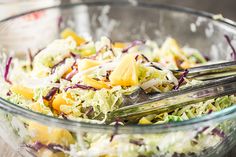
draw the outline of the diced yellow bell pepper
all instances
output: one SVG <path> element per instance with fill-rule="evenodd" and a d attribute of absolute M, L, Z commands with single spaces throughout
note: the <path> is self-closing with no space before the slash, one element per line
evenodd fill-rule
<path fill-rule="evenodd" d="M 77 53 L 81 55 L 83 57 L 87 57 L 92 55 L 96 53 L 96 51 L 95 47 L 90 47 L 88 48 L 83 48 L 79 49 Z"/>
<path fill-rule="evenodd" d="M 130 54 L 128 54 L 124 56 L 119 64 L 114 70 L 109 77 L 109 81 L 110 80 L 112 85 L 113 85 L 129 86 L 138 85 L 138 79 L 137 64 L 135 60 L 135 59 L 134 55 Z"/>
<path fill-rule="evenodd" d="M 138 124 L 144 125 L 151 124 L 153 123 L 146 118 L 147 117 L 143 117 L 140 119 Z"/>
<path fill-rule="evenodd" d="M 33 143 L 38 141 L 44 144 L 48 144 L 52 143 L 59 144 L 64 146 L 68 146 L 71 144 L 75 143 L 75 141 L 73 137 L 70 132 L 64 129 L 56 128 L 50 128 L 46 126 L 36 122 L 31 121 L 30 123 L 29 121 L 28 129 L 32 137 L 31 139 Z"/>
<path fill-rule="evenodd" d="M 43 111 L 43 110 L 39 103 L 37 102 L 36 102 L 31 105 L 31 109 L 36 112 L 42 113 Z"/>
<path fill-rule="evenodd" d="M 81 45 L 81 44 L 86 42 L 87 41 L 83 38 L 77 35 L 74 31 L 69 28 L 66 28 L 61 34 L 61 38 L 65 39 L 69 37 L 72 37 L 76 42 L 78 46 Z"/>
<path fill-rule="evenodd" d="M 180 68 L 186 69 L 190 68 L 196 65 L 195 63 L 188 61 L 184 61 L 180 66 L 182 67 Z"/>
<path fill-rule="evenodd" d="M 126 47 L 128 45 L 125 43 L 119 42 L 115 42 L 113 45 L 114 48 L 121 48 L 122 49 Z"/>
<path fill-rule="evenodd" d="M 53 110 L 54 108 L 55 110 L 60 112 L 60 106 L 62 105 L 66 105 L 70 106 L 74 105 L 70 103 L 63 98 L 63 94 L 62 93 L 57 95 L 56 95 L 52 103 Z M 70 95 L 68 94 L 67 93 L 67 98 L 72 99 Z"/>
<path fill-rule="evenodd" d="M 178 44 L 176 40 L 172 38 L 167 38 L 163 45 L 162 44 L 161 51 L 164 53 L 174 53 L 176 56 L 177 57 L 180 59 L 185 60 L 187 60 L 187 58 L 184 54 L 181 48 Z"/>
<path fill-rule="evenodd" d="M 81 71 L 86 70 L 93 67 L 100 65 L 101 63 L 95 60 L 89 59 L 82 59 L 78 64 L 78 70 Z"/>
<path fill-rule="evenodd" d="M 108 88 L 106 89 L 110 88 L 108 84 L 106 82 L 102 81 L 98 81 L 89 77 L 85 75 L 82 77 L 84 83 L 87 85 L 88 85 L 97 89 Z"/>
<path fill-rule="evenodd" d="M 34 95 L 34 91 L 30 88 L 19 85 L 13 85 L 10 89 L 13 93 L 21 95 L 25 98 L 28 99 L 33 99 Z"/>

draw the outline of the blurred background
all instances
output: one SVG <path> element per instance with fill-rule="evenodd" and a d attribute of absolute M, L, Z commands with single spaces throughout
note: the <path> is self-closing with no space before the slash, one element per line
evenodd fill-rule
<path fill-rule="evenodd" d="M 224 17 L 236 20 L 236 16 L 235 11 L 236 1 L 234 0 L 155 0 L 161 3 L 168 4 L 176 5 L 180 6 L 184 6 L 213 13 L 218 14 L 220 13 L 224 15 Z M 0 0 L 0 18 L 1 18 L 14 14 L 18 13 L 20 11 L 24 11 L 30 9 L 34 9 L 34 8 L 46 6 L 60 3 L 61 2 L 63 3 L 67 1 L 76 1 L 74 0 L 24 0 Z M 13 3 L 18 2 L 17 6 Z M 11 8 L 11 10 L 10 10 L 7 8 Z"/>
<path fill-rule="evenodd" d="M 168 4 L 187 7 L 205 11 L 210 12 L 216 14 L 221 14 L 226 18 L 232 19 L 232 20 L 236 21 L 236 12 L 235 8 L 236 4 L 236 0 L 155 0 L 157 1 L 164 4 Z M 60 3 L 64 3 L 69 0 L 38 0 L 0 0 L 0 19 L 4 19 L 5 18 L 19 13 L 38 8 L 41 8 L 47 6 L 56 5 Z M 17 157 L 18 155 L 11 151 L 11 147 L 10 149 L 0 138 L 0 156 L 5 157 Z M 235 149 L 231 151 L 231 153 L 226 157 L 232 157 L 236 156 L 236 147 Z M 70 1 L 74 1 L 76 0 L 72 0 Z"/>
<path fill-rule="evenodd" d="M 161 3 L 188 7 L 213 13 L 216 14 L 220 14 L 224 15 L 224 17 L 234 20 L 236 20 L 235 5 L 236 7 L 236 0 L 153 0 Z M 0 19 L 5 17 L 11 15 L 15 14 L 21 11 L 25 11 L 29 9 L 33 9 L 38 7 L 40 8 L 41 7 L 53 5 L 60 3 L 64 3 L 68 1 L 80 1 L 78 0 L 29 0 L 0 0 Z M 17 5 L 13 5 L 16 4 L 17 1 Z"/>

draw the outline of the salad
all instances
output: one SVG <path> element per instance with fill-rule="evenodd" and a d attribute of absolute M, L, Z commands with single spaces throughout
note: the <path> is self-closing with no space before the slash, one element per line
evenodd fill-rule
<path fill-rule="evenodd" d="M 65 29 L 61 34 L 61 39 L 57 39 L 34 55 L 30 52 L 27 60 L 22 60 L 10 57 L 5 59 L 5 69 L 2 69 L 3 77 L 0 78 L 1 89 L 0 96 L 5 99 L 24 108 L 47 115 L 65 119 L 102 124 L 105 122 L 108 112 L 118 109 L 121 104 L 123 99 L 122 95 L 127 95 L 132 93 L 140 87 L 147 93 L 161 93 L 170 91 L 200 83 L 200 81 L 192 79 L 186 79 L 187 69 L 207 63 L 208 59 L 201 54 L 198 50 L 187 47 L 181 47 L 176 40 L 170 37 L 166 39 L 162 45 L 158 45 L 155 41 L 146 40 L 148 41 L 137 40 L 130 42 L 115 42 L 106 37 L 102 37 L 99 41 L 95 42 L 81 37 L 70 29 Z M 182 153 L 198 153 L 207 147 L 216 145 L 224 135 L 223 131 L 212 128 L 206 128 L 198 133 L 199 137 L 194 133 L 190 132 L 186 139 L 186 144 L 181 149 L 172 143 L 166 144 L 162 142 L 166 137 L 163 135 L 147 135 L 141 136 L 125 135 L 126 137 L 119 135 L 86 134 L 80 135 L 74 134 L 64 129 L 53 129 L 35 122 L 27 122 L 26 130 L 32 132 L 27 139 L 26 146 L 32 149 L 41 156 L 45 156 L 46 153 L 58 156 L 73 156 L 74 153 L 78 156 L 112 156 L 152 156 L 165 150 L 172 155 L 178 155 Z M 219 111 L 232 105 L 236 102 L 235 96 L 226 96 L 195 104 L 167 113 L 149 115 L 140 119 L 137 125 L 157 124 L 182 121 Z M 185 69 L 182 77 L 178 80 L 170 70 Z M 119 125 L 126 125 L 125 122 L 118 120 L 110 124 L 116 127 Z M 78 138 L 86 139 L 84 145 L 88 149 L 83 149 L 80 142 L 77 141 Z M 124 145 L 128 145 L 126 151 L 122 152 L 117 151 Z M 168 136 L 176 136 L 183 137 L 182 132 Z M 211 135 L 204 134 L 205 131 L 212 132 Z M 196 144 L 200 142 L 200 146 Z"/>

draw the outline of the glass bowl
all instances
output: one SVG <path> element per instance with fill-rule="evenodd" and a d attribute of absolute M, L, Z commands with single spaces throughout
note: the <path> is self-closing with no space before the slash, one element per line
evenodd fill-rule
<path fill-rule="evenodd" d="M 180 122 L 155 125 L 136 125 L 118 126 L 95 124 L 70 120 L 59 119 L 30 111 L 0 98 L 0 134 L 4 140 L 8 144 L 24 157 L 33 156 L 65 156 L 78 157 L 82 156 L 101 157 L 110 157 L 117 156 L 121 157 L 168 156 L 178 157 L 179 156 L 221 156 L 228 152 L 236 143 L 236 106 L 232 106 L 221 111 L 208 114 L 204 116 Z M 23 58 L 29 49 L 35 53 L 46 46 L 50 42 L 59 37 L 60 31 L 67 27 L 71 27 L 79 34 L 95 40 L 105 35 L 115 41 L 130 41 L 138 39 L 152 39 L 160 44 L 167 36 L 172 36 L 183 45 L 187 45 L 196 48 L 212 60 L 230 60 L 230 55 L 231 51 L 223 35 L 231 36 L 233 44 L 236 36 L 236 24 L 233 22 L 220 16 L 185 8 L 181 8 L 162 4 L 149 0 L 130 1 L 92 0 L 75 1 L 41 9 L 18 15 L 0 21 L 0 47 L 3 49 L 2 54 L 10 55 L 14 50 L 15 57 Z"/>

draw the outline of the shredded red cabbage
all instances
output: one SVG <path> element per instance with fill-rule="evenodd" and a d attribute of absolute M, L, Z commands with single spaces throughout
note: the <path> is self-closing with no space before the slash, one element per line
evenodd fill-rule
<path fill-rule="evenodd" d="M 66 114 L 62 112 L 61 115 L 63 119 L 67 120 L 68 119 Z"/>
<path fill-rule="evenodd" d="M 74 54 L 73 52 L 70 52 L 70 54 L 76 61 L 76 59 L 80 59 L 82 57 L 78 54 Z"/>
<path fill-rule="evenodd" d="M 225 133 L 221 130 L 217 129 L 219 128 L 215 128 L 212 130 L 212 134 L 215 135 L 216 135 L 222 138 L 225 138 Z"/>
<path fill-rule="evenodd" d="M 138 60 L 139 55 L 136 55 L 135 57 L 135 61 L 139 61 Z"/>
<path fill-rule="evenodd" d="M 71 72 L 66 75 L 65 79 L 69 81 L 73 78 L 72 77 L 79 71 L 77 69 L 73 69 Z"/>
<path fill-rule="evenodd" d="M 51 74 L 55 73 L 56 68 L 61 65 L 65 63 L 66 58 L 65 58 L 59 62 L 52 67 L 51 70 Z"/>
<path fill-rule="evenodd" d="M 141 55 L 146 61 L 147 62 L 151 62 L 149 60 L 145 55 L 141 54 Z"/>
<path fill-rule="evenodd" d="M 142 58 L 147 62 L 151 62 L 149 60 L 145 55 L 141 54 Z M 139 55 L 136 55 L 135 58 L 136 61 L 138 61 L 138 59 Z M 142 62 L 143 62 L 143 61 L 142 60 Z"/>
<path fill-rule="evenodd" d="M 45 147 L 55 153 L 57 152 L 61 152 L 63 150 L 69 150 L 69 148 L 67 147 L 65 147 L 59 144 L 55 144 L 51 143 L 49 144 Z"/>
<path fill-rule="evenodd" d="M 26 146 L 36 151 L 38 151 L 42 148 L 46 146 L 45 145 L 38 141 L 32 144 L 26 144 Z"/>
<path fill-rule="evenodd" d="M 58 27 L 60 30 L 63 20 L 62 16 L 59 16 L 58 19 Z"/>
<path fill-rule="evenodd" d="M 144 44 L 145 42 L 140 40 L 136 40 L 132 42 L 129 46 L 122 50 L 123 53 L 127 53 L 129 49 L 135 46 Z"/>
<path fill-rule="evenodd" d="M 42 98 L 48 101 L 50 101 L 57 92 L 58 92 L 59 88 L 55 87 L 53 87 L 48 93 L 47 95 Z"/>
<path fill-rule="evenodd" d="M 36 151 L 38 151 L 43 148 L 46 148 L 51 151 L 55 153 L 57 152 L 61 152 L 61 150 L 69 150 L 69 148 L 67 147 L 62 146 L 62 145 L 51 143 L 47 145 L 44 144 L 39 141 L 34 142 L 36 143 L 30 144 L 26 144 L 26 147 L 30 148 Z"/>
<path fill-rule="evenodd" d="M 205 126 L 207 127 L 203 127 L 200 131 L 197 132 L 195 138 L 198 138 L 198 135 L 204 132 L 208 129 L 209 129 L 209 126 Z"/>
<path fill-rule="evenodd" d="M 12 94 L 13 93 L 9 90 L 6 94 L 7 96 L 11 96 Z"/>
<path fill-rule="evenodd" d="M 109 80 L 109 77 L 111 73 L 111 70 L 107 70 L 109 71 L 106 71 L 106 79 Z"/>
<path fill-rule="evenodd" d="M 232 50 L 232 51 L 231 55 L 234 61 L 236 61 L 236 51 L 233 45 L 232 45 L 230 37 L 228 35 L 224 35 L 224 37 L 225 37 L 227 42 Z"/>
<path fill-rule="evenodd" d="M 28 55 L 30 63 L 31 68 L 32 67 L 33 61 L 33 57 L 31 49 L 28 49 Z"/>
<path fill-rule="evenodd" d="M 158 70 L 163 70 L 161 68 L 155 65 L 151 62 L 151 67 L 152 67 Z"/>
<path fill-rule="evenodd" d="M 4 78 L 5 81 L 11 84 L 11 82 L 8 78 L 9 71 L 12 60 L 12 57 L 9 57 L 8 59 L 5 67 Z"/>
<path fill-rule="evenodd" d="M 209 110 L 208 114 L 211 114 L 213 111 L 214 110 Z"/>
<path fill-rule="evenodd" d="M 180 86 L 184 81 L 184 79 L 187 75 L 189 73 L 188 69 L 185 69 L 183 73 L 180 77 L 178 81 L 178 85 L 174 87 L 174 90 L 178 90 Z"/>
<path fill-rule="evenodd" d="M 140 146 L 145 145 L 144 141 L 142 140 L 144 139 L 130 139 L 130 141 L 129 142 L 136 145 Z"/>
<path fill-rule="evenodd" d="M 85 85 L 77 84 L 74 85 L 69 87 L 66 87 L 64 90 L 66 91 L 70 89 L 74 89 L 78 88 L 86 90 L 92 90 L 96 91 L 97 89 L 93 87 Z"/>
<path fill-rule="evenodd" d="M 110 141 L 111 143 L 114 138 L 118 133 L 119 121 L 120 121 L 119 118 L 116 118 L 114 127 L 114 131 L 112 135 L 111 136 Z"/>
<path fill-rule="evenodd" d="M 43 49 L 39 49 L 32 57 L 33 61 L 36 55 L 37 56 L 41 51 L 45 49 L 46 48 L 41 48 Z"/>
<path fill-rule="evenodd" d="M 183 153 L 181 153 L 173 152 L 175 153 L 171 156 L 174 157 L 185 157 L 187 156 Z"/>
<path fill-rule="evenodd" d="M 94 112 L 94 110 L 92 106 L 89 106 L 85 112 L 86 117 L 87 116 L 91 116 Z"/>

